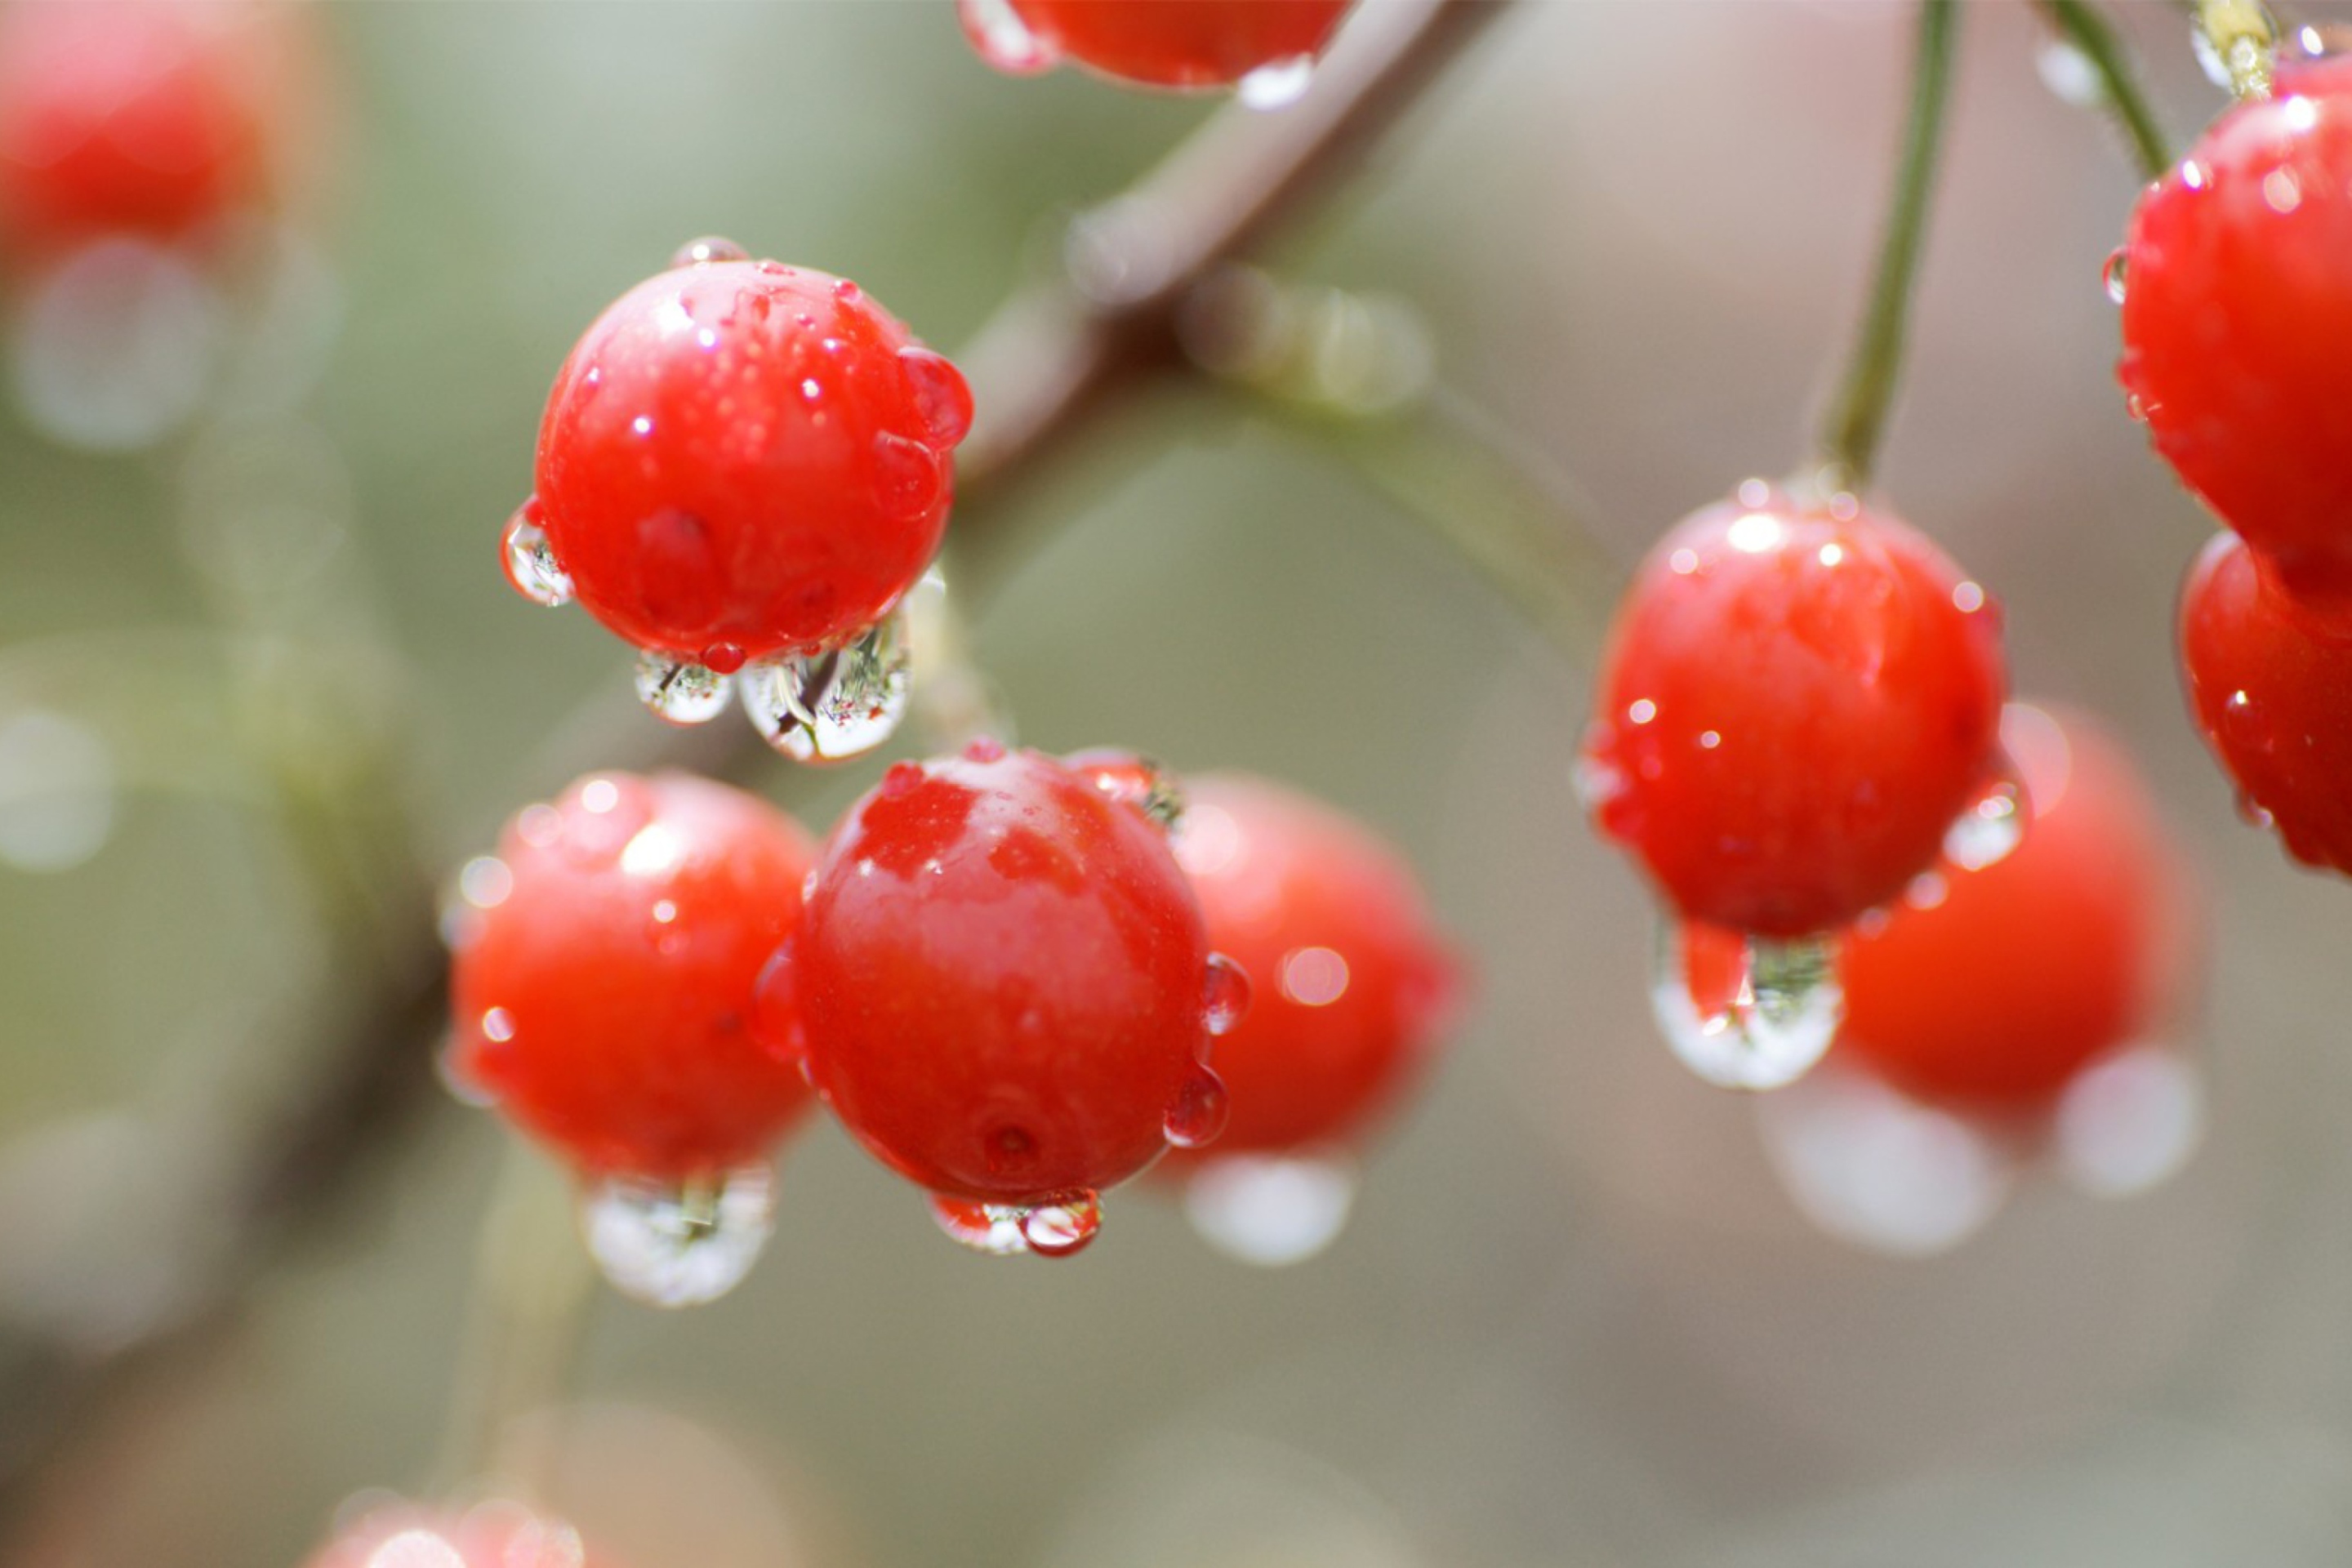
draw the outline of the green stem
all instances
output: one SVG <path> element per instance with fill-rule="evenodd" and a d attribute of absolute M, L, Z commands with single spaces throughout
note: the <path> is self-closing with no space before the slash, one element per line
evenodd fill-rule
<path fill-rule="evenodd" d="M 1948 97 L 1958 5 L 1956 0 L 1922 0 L 1911 101 L 1902 153 L 1868 305 L 1838 394 L 1822 426 L 1821 447 L 1831 489 L 1856 489 L 1868 483 L 1898 377 L 1925 221 Z"/>
<path fill-rule="evenodd" d="M 2173 161 L 2165 135 L 2118 34 L 2090 0 L 2037 0 L 2052 27 L 2089 63 L 2098 77 L 2104 105 L 2127 139 L 2141 174 L 2149 180 L 2160 178 Z"/>

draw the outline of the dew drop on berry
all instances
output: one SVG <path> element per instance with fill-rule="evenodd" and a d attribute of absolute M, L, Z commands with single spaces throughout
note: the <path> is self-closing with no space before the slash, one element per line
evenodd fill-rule
<path fill-rule="evenodd" d="M 1231 1100 L 1223 1080 L 1205 1066 L 1196 1067 L 1181 1088 L 1174 1104 L 1170 1108 L 1162 1126 L 1165 1138 L 1171 1146 L 1181 1149 L 1197 1149 L 1213 1142 L 1230 1122 Z"/>
<path fill-rule="evenodd" d="M 2205 1090 L 2195 1065 L 2181 1053 L 2159 1045 L 2132 1047 L 2087 1067 L 2067 1085 L 2059 1104 L 2053 1132 L 2057 1165 L 2074 1185 L 2094 1195 L 2113 1197 L 2135 1194 L 2159 1184 L 2183 1167 L 2203 1137 Z"/>
<path fill-rule="evenodd" d="M 919 436 L 925 444 L 941 451 L 957 446 L 969 432 L 974 415 L 973 400 L 967 383 L 958 368 L 945 357 L 919 345 L 899 350 L 898 358 L 915 409 L 923 428 Z"/>
<path fill-rule="evenodd" d="M 1010 0 L 958 0 L 958 13 L 963 30 L 977 51 L 990 66 L 1010 74 L 1027 75 L 1044 71 L 1056 63 L 1057 52 L 1028 28 Z"/>
<path fill-rule="evenodd" d="M 744 710 L 772 748 L 795 760 L 806 763 L 836 763 L 862 755 L 885 742 L 898 726 L 908 702 L 910 656 L 902 610 L 895 613 L 844 647 L 823 654 L 793 656 L 747 664 L 738 679 Z"/>
<path fill-rule="evenodd" d="M 2126 298 L 2128 255 L 2125 247 L 2118 247 L 2109 255 L 2103 268 L 2102 278 L 2105 293 L 2114 304 L 2122 305 Z"/>
<path fill-rule="evenodd" d="M 723 711 L 732 693 L 732 680 L 704 665 L 678 658 L 652 648 L 640 651 L 635 672 L 635 688 L 639 698 L 653 713 L 670 723 L 684 726 L 706 723 Z"/>
<path fill-rule="evenodd" d="M 1252 995 L 1252 982 L 1247 973 L 1235 961 L 1222 953 L 1211 952 L 1204 969 L 1202 985 L 1202 1027 L 1212 1037 L 1225 1036 L 1240 1024 L 1248 1012 Z"/>
<path fill-rule="evenodd" d="M 1021 1230 L 1030 1250 L 1039 1257 L 1056 1258 L 1072 1256 L 1084 1248 L 1098 1233 L 1101 1220 L 1099 1196 L 1091 1190 L 1082 1190 L 1057 1194 L 1027 1209 L 1021 1221 Z"/>
<path fill-rule="evenodd" d="M 1865 1074 L 1832 1065 L 1781 1093 L 1761 1098 L 1757 1104 L 1759 1128 L 1768 1158 L 1794 1203 L 1820 1230 L 1849 1244 L 1890 1256 L 1918 1258 L 1945 1252 L 1976 1233 L 1999 1210 L 2013 1181 L 2015 1160 L 2008 1148 L 1982 1124 L 1910 1100 Z"/>
<path fill-rule="evenodd" d="M 668 264 L 672 268 L 721 262 L 738 262 L 750 259 L 750 253 L 740 245 L 721 237 L 705 236 L 687 242 L 672 254 Z"/>
<path fill-rule="evenodd" d="M 1304 54 L 1262 65 L 1243 77 L 1236 86 L 1236 96 L 1242 104 L 1253 110 L 1270 110 L 1285 108 L 1299 100 L 1312 85 L 1316 63 L 1313 56 Z"/>
<path fill-rule="evenodd" d="M 700 652 L 699 662 L 718 675 L 731 676 L 740 669 L 747 658 L 746 651 L 739 645 L 728 642 L 719 642 L 706 647 Z"/>
<path fill-rule="evenodd" d="M 672 1308 L 705 1303 L 729 1292 L 748 1275 L 772 1233 L 775 1206 L 775 1176 L 766 1166 L 748 1166 L 719 1178 L 671 1182 L 636 1176 L 609 1176 L 583 1193 L 580 1210 L 581 1228 L 591 1255 L 614 1289 L 647 1305 Z"/>
<path fill-rule="evenodd" d="M 753 1037 L 775 1058 L 793 1067 L 805 1079 L 809 1071 L 794 966 L 794 942 L 788 937 L 769 958 L 754 983 L 750 1027 Z"/>
<path fill-rule="evenodd" d="M 1780 941 L 1698 926 L 1669 917 L 1661 925 L 1652 991 L 1653 1010 L 1663 1034 L 1678 1058 L 1703 1080 L 1723 1087 L 1759 1090 L 1779 1089 L 1798 1079 L 1818 1062 L 1833 1039 L 1843 1015 L 1843 995 L 1836 973 L 1837 937 L 1825 934 Z"/>
<path fill-rule="evenodd" d="M 1264 1267 L 1278 1267 L 1299 1263 L 1327 1249 L 1345 1226 L 1359 1184 L 1354 1168 L 1344 1158 L 1247 1154 L 1215 1158 L 1202 1164 L 1187 1181 L 1182 1203 L 1189 1224 L 1213 1247 L 1238 1260 Z"/>
<path fill-rule="evenodd" d="M 946 485 L 945 472 L 939 453 L 918 440 L 886 431 L 875 437 L 874 480 L 877 503 L 890 518 L 919 519 L 939 505 Z"/>
<path fill-rule="evenodd" d="M 1980 870 L 2003 859 L 2021 843 L 2027 828 L 2027 806 L 2021 784 L 2013 776 L 2003 776 L 1991 784 L 1954 819 L 1947 830 L 1942 846 L 1944 858 L 1962 870 Z"/>
<path fill-rule="evenodd" d="M 971 1250 L 989 1256 L 1016 1256 L 1028 1252 L 1031 1245 L 1025 1230 L 1026 1209 L 1024 1205 L 994 1204 L 935 1194 L 929 1198 L 929 1206 L 934 1221 L 950 1238 Z"/>
<path fill-rule="evenodd" d="M 559 607 L 572 602 L 574 589 L 570 576 L 561 564 L 540 521 L 539 506 L 534 499 L 517 510 L 506 524 L 502 540 L 502 565 L 509 584 L 526 598 L 543 606 Z"/>
<path fill-rule="evenodd" d="M 982 763 L 1000 762 L 1006 754 L 1003 742 L 992 736 L 983 735 L 972 738 L 963 748 L 962 755 L 967 760 Z"/>

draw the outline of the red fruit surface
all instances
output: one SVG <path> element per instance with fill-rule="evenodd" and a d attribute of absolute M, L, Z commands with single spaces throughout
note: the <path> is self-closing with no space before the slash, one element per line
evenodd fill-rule
<path fill-rule="evenodd" d="M 1014 1205 L 1114 1184 L 1141 1170 L 1162 1152 L 1166 1120 L 1201 1068 L 1208 944 L 1196 901 L 1160 831 L 1140 812 L 1054 758 L 978 744 L 961 757 L 898 764 L 843 818 L 824 845 L 789 974 L 811 1082 L 867 1150 L 912 1181 L 947 1195 Z"/>
<path fill-rule="evenodd" d="M 1418 1078 L 1456 1006 L 1460 970 L 1406 864 L 1369 829 L 1332 807 L 1265 781 L 1240 775 L 1188 778 L 1186 811 L 1175 840 L 1177 856 L 1200 899 L 1212 946 L 1240 963 L 1255 979 L 1247 1015 L 1213 1047 L 1211 1060 L 1228 1088 L 1233 1110 L 1224 1133 L 1204 1155 L 1290 1151 L 1356 1142 Z"/>
<path fill-rule="evenodd" d="M 1106 75 L 1134 84 L 1173 89 L 1212 89 L 1234 85 L 1255 69 L 1319 54 L 1350 0 L 1004 0 L 1045 61 L 1065 56 Z"/>
<path fill-rule="evenodd" d="M 794 1066 L 758 1043 L 750 1026 L 757 979 L 780 945 L 798 929 L 812 845 L 792 818 L 744 793 L 689 776 L 601 774 L 581 781 L 553 805 L 528 807 L 507 828 L 497 853 L 507 887 L 497 901 L 461 912 L 455 935 L 453 996 L 460 1075 L 492 1095 L 510 1119 L 586 1172 L 687 1179 L 761 1160 L 811 1099 Z"/>
<path fill-rule="evenodd" d="M 0 227 L 17 248 L 52 248 L 111 232 L 173 239 L 263 197 L 269 183 L 272 43 L 266 36 L 272 15 L 262 7 L 188 0 L 121 0 L 117 3 L 21 0 L 0 9 Z"/>
<path fill-rule="evenodd" d="M 1701 510 L 1671 531 L 1636 571 L 1610 636 L 1582 767 L 1598 826 L 1630 849 L 1684 916 L 1734 930 L 1782 938 L 1834 929 L 1894 897 L 1937 858 L 1947 826 L 1999 776 L 1998 723 L 2006 681 L 1995 610 L 1931 542 L 1890 516 L 1864 510 L 1801 505 L 1782 494 L 1757 493 Z"/>
<path fill-rule="evenodd" d="M 1918 1099 L 2012 1112 L 2044 1108 L 2093 1060 L 2159 1032 L 2188 989 L 2191 884 L 2187 869 L 2127 752 L 2094 721 L 2079 713 L 2011 705 L 2001 731 L 2031 799 L 2031 823 L 2020 845 L 2002 859 L 1976 870 L 1946 869 L 1920 891 L 1932 902 L 1897 904 L 1883 927 L 1855 931 L 1845 949 L 1846 1021 L 1833 1051 Z"/>
<path fill-rule="evenodd" d="M 2189 705 L 2210 747 L 2235 783 L 2243 812 L 2274 827 L 2291 854 L 2309 866 L 2352 874 L 2352 613 L 2334 619 L 2292 599 L 2269 581 L 2242 541 L 2224 532 L 2210 542 L 2189 572 L 2179 613 L 2181 662 Z"/>
<path fill-rule="evenodd" d="M 753 658 L 838 646 L 881 619 L 923 572 L 940 543 L 952 498 L 951 450 L 971 426 L 971 399 L 960 374 L 850 282 L 770 261 L 713 260 L 674 268 L 634 288 L 591 324 L 558 374 L 541 427 L 536 475 L 542 525 L 581 604 L 625 640 L 692 661 L 718 644 Z"/>
<path fill-rule="evenodd" d="M 2306 597 L 2352 603 L 2352 58 L 2340 58 L 2282 68 L 2274 98 L 2237 105 L 2216 121 L 2174 169 L 2145 193 L 2130 222 L 2126 247 L 2119 377 L 2158 449 L 2184 481 L 2258 552 L 2287 587 Z"/>

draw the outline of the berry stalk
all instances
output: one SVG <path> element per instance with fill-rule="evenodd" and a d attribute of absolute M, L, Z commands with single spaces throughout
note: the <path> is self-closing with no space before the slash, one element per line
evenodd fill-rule
<path fill-rule="evenodd" d="M 2088 0 L 2040 0 L 2040 5 L 2050 26 L 2090 65 L 2098 79 L 2102 104 L 2126 139 L 2139 172 L 2148 180 L 2158 179 L 2171 166 L 2172 157 L 2166 135 L 2142 87 L 2121 38 L 2104 15 Z"/>

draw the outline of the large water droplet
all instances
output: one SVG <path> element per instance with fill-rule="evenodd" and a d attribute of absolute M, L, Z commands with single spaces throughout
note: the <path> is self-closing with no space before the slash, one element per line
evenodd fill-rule
<path fill-rule="evenodd" d="M 1301 55 L 1265 64 L 1244 76 L 1237 85 L 1237 96 L 1241 103 L 1253 110 L 1270 110 L 1286 107 L 1301 99 L 1312 84 L 1316 63 L 1312 55 Z"/>
<path fill-rule="evenodd" d="M 918 416 L 924 427 L 920 438 L 936 449 L 949 449 L 959 444 L 968 433 L 974 416 L 973 399 L 965 379 L 952 363 L 929 349 L 917 345 L 902 349 L 898 354 Z"/>
<path fill-rule="evenodd" d="M 835 763 L 856 757 L 882 744 L 896 729 L 908 706 L 910 661 L 902 611 L 896 612 L 845 647 L 828 653 L 760 661 L 746 666 L 739 678 L 744 709 L 773 748 L 801 762 Z"/>
<path fill-rule="evenodd" d="M 748 1166 L 721 1177 L 680 1183 L 630 1176 L 609 1177 L 583 1194 L 580 1218 L 587 1248 L 608 1280 L 622 1293 L 649 1305 L 672 1308 L 705 1303 L 729 1292 L 748 1274 L 772 1233 L 775 1204 L 775 1176 L 766 1166 Z"/>
<path fill-rule="evenodd" d="M 1099 1231 L 1101 1218 L 1098 1194 L 1084 1189 L 1057 1194 L 1029 1208 L 1021 1221 L 1023 1234 L 1030 1250 L 1039 1257 L 1058 1258 L 1075 1255 L 1091 1242 Z"/>
<path fill-rule="evenodd" d="M 635 666 L 635 685 L 637 695 L 651 711 L 669 723 L 684 726 L 704 723 L 717 717 L 726 707 L 731 694 L 732 681 L 701 664 L 681 659 L 655 649 L 641 650 Z"/>
<path fill-rule="evenodd" d="M 1196 1067 L 1180 1089 L 1163 1121 L 1163 1133 L 1169 1144 L 1181 1149 L 1196 1149 L 1212 1143 L 1223 1132 L 1230 1119 L 1230 1099 L 1223 1080 L 1206 1067 Z"/>
<path fill-rule="evenodd" d="M 1252 983 L 1246 971 L 1235 961 L 1222 953 L 1211 952 L 1204 969 L 1202 989 L 1202 1026 L 1211 1037 L 1222 1037 L 1231 1032 L 1246 1016 L 1252 998 Z"/>
<path fill-rule="evenodd" d="M 2182 1054 L 2159 1045 L 2145 1045 L 2114 1055 L 2085 1068 L 2067 1087 L 2060 1101 L 2053 1134 L 2059 1167 L 2079 1188 L 2100 1196 L 2124 1196 L 2151 1189 L 2180 1170 L 2200 1142 L 2204 1124 L 2204 1091 L 2196 1068 Z"/>
<path fill-rule="evenodd" d="M 958 14 L 966 35 L 985 61 L 1000 70 L 1017 75 L 1035 74 L 1053 67 L 1058 55 L 1051 46 L 1030 31 L 1009 0 L 958 0 Z"/>
<path fill-rule="evenodd" d="M 551 608 L 571 604 L 574 591 L 571 577 L 560 563 L 541 523 L 539 505 L 535 499 L 527 502 L 509 518 L 503 533 L 501 561 L 507 580 L 515 590 L 532 602 Z"/>
<path fill-rule="evenodd" d="M 1355 1169 L 1340 1156 L 1253 1155 L 1219 1156 L 1205 1163 L 1189 1177 L 1184 1193 L 1184 1210 L 1194 1230 L 1217 1249 L 1239 1260 L 1269 1268 L 1298 1263 L 1326 1249 L 1344 1228 L 1358 1185 Z"/>
<path fill-rule="evenodd" d="M 720 237 L 706 236 L 687 242 L 672 254 L 668 265 L 673 268 L 719 262 L 736 262 L 748 260 L 751 255 L 742 246 Z"/>
<path fill-rule="evenodd" d="M 934 1220 L 947 1236 L 969 1249 L 989 1256 L 1005 1257 L 1026 1253 L 1032 1246 L 1024 1227 L 1028 1212 L 1024 1205 L 995 1204 L 935 1194 L 929 1197 L 929 1206 Z"/>
<path fill-rule="evenodd" d="M 2111 252 L 2103 268 L 2102 279 L 2105 291 L 2112 302 L 2119 306 L 2126 301 L 2127 289 L 2128 253 L 2126 247 L 2119 247 Z"/>
<path fill-rule="evenodd" d="M 2027 826 L 2027 805 L 2021 784 L 2012 774 L 1997 780 L 1948 826 L 1942 847 L 1943 856 L 1951 865 L 1967 871 L 1980 870 L 2003 859 L 2021 844 Z"/>
<path fill-rule="evenodd" d="M 1652 993 L 1653 1007 L 1660 1028 L 1679 1059 L 1701 1079 L 1719 1086 L 1757 1090 L 1778 1089 L 1798 1079 L 1819 1060 L 1833 1039 L 1843 1013 L 1843 996 L 1835 968 L 1838 938 L 1824 934 L 1782 941 L 1692 927 L 1669 917 L 1661 927 Z M 1717 983 L 1695 987 L 1689 946 L 1694 940 L 1713 944 L 1737 942 L 1729 971 Z"/>
<path fill-rule="evenodd" d="M 1789 1090 L 1759 1100 L 1756 1111 L 1768 1155 L 1792 1199 L 1815 1225 L 1832 1237 L 1877 1252 L 1922 1258 L 1949 1249 L 1978 1231 L 2000 1207 L 2012 1182 L 2014 1161 L 2009 1151 L 1976 1124 L 1911 1100 L 1871 1078 L 1832 1065 Z"/>

